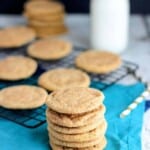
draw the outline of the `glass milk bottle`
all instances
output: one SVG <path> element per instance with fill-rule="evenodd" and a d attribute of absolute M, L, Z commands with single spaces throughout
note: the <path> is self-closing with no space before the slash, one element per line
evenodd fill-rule
<path fill-rule="evenodd" d="M 118 53 L 122 52 L 126 47 L 128 42 L 128 36 L 129 16 L 129 1 L 127 0 L 91 0 L 91 36 L 90 34 L 91 42 L 91 47 L 95 49 L 106 50 L 113 52 Z"/>

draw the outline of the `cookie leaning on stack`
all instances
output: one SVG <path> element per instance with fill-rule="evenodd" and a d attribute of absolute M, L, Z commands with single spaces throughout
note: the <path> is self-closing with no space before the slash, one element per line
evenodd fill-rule
<path fill-rule="evenodd" d="M 69 88 L 56 91 L 49 95 L 46 102 L 48 107 L 46 115 L 47 117 L 49 135 L 50 139 L 50 143 L 52 147 L 54 150 L 59 149 L 90 149 L 94 150 L 98 149 L 101 150 L 106 146 L 105 131 L 106 133 L 107 124 L 104 118 L 105 108 L 103 104 L 104 97 L 102 93 L 99 91 L 94 89 L 79 87 L 75 87 L 73 88 Z"/>
<path fill-rule="evenodd" d="M 38 37 L 42 37 L 53 36 L 65 33 L 67 32 L 67 29 L 64 22 L 64 18 L 65 14 L 64 7 L 60 2 L 48 1 L 44 0 L 46 1 L 39 0 L 37 1 L 33 0 L 35 1 L 30 1 L 25 4 L 24 9 L 24 15 L 27 17 L 29 26 L 33 28 L 36 32 L 38 36 Z"/>

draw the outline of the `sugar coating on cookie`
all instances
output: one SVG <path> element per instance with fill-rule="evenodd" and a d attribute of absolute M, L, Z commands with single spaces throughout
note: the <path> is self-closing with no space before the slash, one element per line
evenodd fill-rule
<path fill-rule="evenodd" d="M 39 77 L 38 84 L 46 89 L 50 91 L 52 91 L 64 88 L 75 87 L 88 87 L 90 84 L 90 77 L 85 73 L 84 72 L 77 69 L 72 69 L 62 68 L 58 68 L 60 69 L 55 69 L 48 71 L 44 73 Z"/>
<path fill-rule="evenodd" d="M 85 133 L 92 130 L 96 128 L 104 122 L 106 120 L 103 118 L 98 118 L 98 119 L 91 122 L 90 123 L 83 126 L 77 127 L 66 127 L 58 125 L 53 123 L 48 119 L 47 118 L 48 127 L 49 125 L 48 129 L 51 128 L 55 131 L 61 133 L 70 135 L 77 134 Z"/>
<path fill-rule="evenodd" d="M 23 15 L 29 19 L 34 21 L 38 21 L 37 20 L 41 22 L 49 22 L 50 23 L 54 21 L 55 22 L 63 22 L 65 17 L 64 13 L 60 13 L 53 15 L 49 15 L 51 16 L 47 15 L 39 16 L 41 15 L 34 15 L 27 13 L 29 12 L 24 12 L 24 14 Z"/>
<path fill-rule="evenodd" d="M 95 51 L 90 50 L 82 53 L 78 56 L 77 57 L 75 61 L 76 66 L 88 72 L 95 73 L 104 74 L 109 73 L 116 70 L 117 69 L 121 66 L 121 60 L 119 56 L 113 53 L 104 51 Z"/>
<path fill-rule="evenodd" d="M 35 72 L 37 68 L 37 62 L 34 60 L 30 58 L 22 56 L 9 56 L 1 60 L 0 61 L 0 79 L 3 80 L 11 80 L 13 81 L 18 80 L 25 79 L 33 75 Z"/>
<path fill-rule="evenodd" d="M 61 24 L 59 25 L 46 25 L 43 27 L 44 26 L 30 25 L 28 26 L 32 26 L 30 27 L 34 28 L 34 30 L 38 33 L 44 33 L 47 34 L 45 33 L 51 34 L 49 33 L 54 34 L 52 33 L 56 34 L 55 33 L 67 32 L 68 30 L 66 26 L 64 25 L 66 24 Z M 68 41 L 63 41 L 66 42 Z"/>
<path fill-rule="evenodd" d="M 106 122 L 104 122 L 101 124 L 96 128 L 92 130 L 85 133 L 77 134 L 70 135 L 68 134 L 60 133 L 56 131 L 51 128 L 49 128 L 49 130 L 50 134 L 54 136 L 56 138 L 60 140 L 62 140 L 68 142 L 83 142 L 95 140 L 95 139 L 101 137 L 99 136 L 104 136 L 104 135 L 106 131 L 106 126 L 107 128 Z"/>
<path fill-rule="evenodd" d="M 89 88 L 77 87 L 72 87 L 74 88 L 69 88 L 56 91 L 49 95 L 47 99 L 47 104 L 49 108 L 57 112 L 67 114 L 79 114 L 94 110 L 95 109 L 99 107 L 102 103 L 104 99 L 104 97 L 103 93 L 98 90 Z"/>
<path fill-rule="evenodd" d="M 100 142 L 102 144 L 104 138 L 102 137 L 104 136 L 101 136 L 97 138 L 94 140 L 89 141 L 87 142 L 88 141 L 84 142 L 68 142 L 60 140 L 56 138 L 50 134 L 49 135 L 51 138 L 51 142 L 57 145 L 63 146 L 66 147 L 79 148 L 83 148 L 90 147 L 96 145 L 98 145 Z"/>
<path fill-rule="evenodd" d="M 104 138 L 101 143 L 90 147 L 80 148 L 76 148 L 68 147 L 57 145 L 51 142 L 51 145 L 54 150 L 103 150 L 107 143 L 106 139 Z"/>
<path fill-rule="evenodd" d="M 64 24 L 63 20 L 61 20 L 61 19 L 57 21 L 58 20 L 54 21 L 44 21 L 33 19 L 31 20 L 29 20 L 29 25 L 33 26 L 34 27 L 42 27 L 40 28 L 45 27 L 50 27 L 48 28 L 52 27 L 55 28 L 56 27 L 60 28 L 65 25 Z"/>
<path fill-rule="evenodd" d="M 33 1 L 26 3 L 26 4 L 24 8 L 25 10 L 32 14 L 37 14 L 35 15 L 40 14 L 40 15 L 43 14 L 54 14 L 59 12 L 63 12 L 64 11 L 64 7 L 61 3 L 50 1 Z"/>
<path fill-rule="evenodd" d="M 17 85 L 19 86 L 14 86 L 3 89 L 0 92 L 0 106 L 3 107 L 11 109 L 31 109 L 36 108 L 41 106 L 45 103 L 47 95 L 48 95 L 46 91 L 42 88 L 34 86 L 22 85 Z"/>
<path fill-rule="evenodd" d="M 34 28 L 36 32 L 38 37 L 41 38 L 56 37 L 54 36 L 65 34 L 68 32 L 68 28 L 63 24 L 59 26 L 49 26 L 41 27 L 43 26 L 39 27 L 41 26 L 35 26 L 29 25 Z"/>
<path fill-rule="evenodd" d="M 35 31 L 28 27 L 22 26 L 15 26 L 13 27 L 8 27 L 0 30 L 0 47 L 3 48 L 10 48 L 19 47 L 24 45 L 30 42 L 34 39 L 35 39 L 36 35 Z"/>
<path fill-rule="evenodd" d="M 100 107 L 89 112 L 84 113 L 80 114 L 74 114 L 76 115 L 70 114 L 71 115 L 67 114 L 68 115 L 64 114 L 61 114 L 51 110 L 52 109 L 47 109 L 46 114 L 48 123 L 49 121 L 60 126 L 65 127 L 73 128 L 82 127 L 86 125 L 88 125 L 99 120 L 101 121 L 102 118 L 104 118 L 104 114 L 106 110 L 104 106 L 103 105 L 101 106 Z"/>
<path fill-rule="evenodd" d="M 69 55 L 72 50 L 72 45 L 71 43 L 66 41 L 47 38 L 48 39 L 45 39 L 39 40 L 35 42 L 28 47 L 28 51 L 27 51 L 29 55 L 38 59 L 47 60 L 54 60 L 62 58 L 68 55 Z"/>

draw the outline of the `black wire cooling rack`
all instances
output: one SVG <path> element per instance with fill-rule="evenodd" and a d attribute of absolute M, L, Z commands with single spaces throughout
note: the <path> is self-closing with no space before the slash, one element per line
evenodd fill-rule
<path fill-rule="evenodd" d="M 46 108 L 45 104 L 41 107 L 36 109 L 30 110 L 11 110 L 0 107 L 0 117 L 1 117 L 16 123 L 28 128 L 35 128 L 41 125 L 46 122 L 45 112 Z M 1 81 L 0 82 L 0 89 L 2 89 L 9 86 L 16 85 L 24 84 L 33 85 L 37 85 L 37 80 L 41 73 L 42 74 L 45 70 L 50 69 L 52 69 L 60 67 L 74 67 L 74 58 L 81 52 L 85 50 L 85 49 L 78 47 L 74 47 L 74 50 L 71 55 L 63 59 L 56 61 L 38 61 L 39 65 L 37 71 L 31 78 L 15 82 Z M 123 61 L 122 66 L 117 70 L 109 74 L 105 75 L 101 75 L 89 73 L 90 77 L 93 82 L 98 83 L 99 81 L 98 88 L 98 89 L 103 90 L 104 90 L 112 85 L 118 81 L 129 75 L 134 72 L 138 69 L 138 65 L 128 61 Z M 5 52 L 6 55 L 20 55 L 20 54 L 25 55 L 25 47 L 21 49 L 19 49 L 19 53 L 18 52 L 14 50 L 14 51 Z M 1 52 L 0 55 L 1 57 Z"/>

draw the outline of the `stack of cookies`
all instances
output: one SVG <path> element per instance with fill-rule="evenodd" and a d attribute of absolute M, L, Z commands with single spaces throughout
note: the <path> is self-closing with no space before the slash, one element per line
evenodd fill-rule
<path fill-rule="evenodd" d="M 89 88 L 77 87 L 72 87 L 74 88 L 70 88 L 58 90 L 49 95 L 46 102 L 48 107 L 46 114 L 47 116 L 48 127 L 50 142 L 52 149 L 54 150 L 58 149 L 63 150 L 68 150 L 66 149 L 72 150 L 77 149 L 88 150 L 101 150 L 105 148 L 106 144 L 105 134 L 107 126 L 104 116 L 105 111 L 105 107 L 103 103 L 104 98 L 103 93 L 97 90 Z"/>
<path fill-rule="evenodd" d="M 36 32 L 38 37 L 41 37 L 54 36 L 66 33 L 67 31 L 64 21 L 65 12 L 64 7 L 61 3 L 53 1 L 43 0 L 33 0 L 27 2 L 24 7 L 24 14 L 27 18 L 29 26 L 33 28 Z"/>

